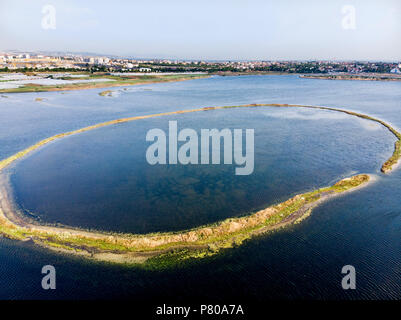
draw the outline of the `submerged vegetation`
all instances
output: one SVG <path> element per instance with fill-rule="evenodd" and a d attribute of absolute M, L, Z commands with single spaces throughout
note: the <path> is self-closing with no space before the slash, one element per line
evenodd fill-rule
<path fill-rule="evenodd" d="M 231 218 L 213 224 L 179 232 L 154 233 L 145 235 L 119 234 L 87 231 L 65 227 L 58 227 L 38 224 L 19 212 L 11 199 L 8 183 L 5 178 L 0 181 L 0 234 L 11 239 L 28 240 L 57 251 L 68 252 L 104 261 L 123 263 L 144 263 L 148 265 L 165 265 L 168 261 L 174 263 L 192 258 L 201 258 L 214 255 L 223 249 L 241 245 L 244 241 L 253 237 L 300 221 L 309 215 L 312 209 L 321 202 L 332 197 L 366 184 L 370 179 L 369 175 L 362 174 L 341 180 L 332 186 L 297 195 L 284 202 L 277 204 L 243 217 Z M 271 107 L 299 107 L 321 109 L 341 112 L 380 123 L 393 133 L 398 138 L 393 156 L 382 165 L 382 172 L 389 172 L 400 157 L 400 144 L 401 134 L 383 121 L 361 114 L 340 109 L 325 107 L 281 104 L 252 105 L 212 107 L 170 112 L 119 119 L 106 122 L 49 137 L 24 150 L 0 162 L 0 172 L 17 160 L 46 144 L 57 139 L 70 135 L 87 131 L 104 126 L 159 116 L 229 108 L 270 106 Z"/>

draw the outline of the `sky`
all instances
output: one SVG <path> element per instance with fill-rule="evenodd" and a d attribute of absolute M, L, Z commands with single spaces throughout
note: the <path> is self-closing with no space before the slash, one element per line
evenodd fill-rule
<path fill-rule="evenodd" d="M 360 60 L 401 61 L 401 0 L 283 0 L 279 1 L 243 0 L 181 0 L 114 1 L 9 0 L 0 0 L 0 50 L 90 52 L 142 58 L 155 58 L 219 60 Z"/>

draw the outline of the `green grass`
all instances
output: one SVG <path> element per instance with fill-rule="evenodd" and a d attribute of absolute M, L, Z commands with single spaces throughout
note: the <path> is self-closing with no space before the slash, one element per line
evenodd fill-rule
<path fill-rule="evenodd" d="M 30 238 L 36 243 L 56 248 L 61 248 L 72 252 L 76 251 L 99 252 L 128 253 L 126 252 L 158 252 L 157 257 L 153 259 L 151 263 L 165 259 L 168 259 L 161 265 L 176 263 L 180 260 L 191 259 L 198 259 L 212 256 L 224 249 L 231 248 L 241 245 L 245 241 L 251 238 L 255 233 L 267 226 L 273 226 L 300 209 L 306 204 L 317 201 L 320 197 L 322 192 L 327 192 L 331 191 L 339 193 L 352 189 L 368 181 L 370 176 L 364 175 L 360 175 L 347 179 L 343 180 L 330 187 L 324 188 L 296 196 L 282 203 L 272 206 L 277 211 L 266 219 L 255 225 L 248 225 L 244 223 L 242 228 L 235 232 L 224 232 L 212 233 L 211 235 L 200 240 L 189 243 L 184 241 L 178 242 L 172 242 L 157 246 L 152 247 L 124 245 L 120 243 L 121 237 L 117 235 L 110 239 L 107 237 L 100 239 L 88 236 L 71 235 L 63 233 L 63 229 L 57 232 L 27 229 L 22 227 L 3 224 L 0 223 L 0 233 L 9 238 L 19 240 Z M 163 237 L 167 239 L 172 236 L 189 232 L 199 233 L 206 228 L 211 228 L 217 230 L 223 225 L 230 222 L 243 222 L 254 215 L 254 214 L 238 218 L 230 218 L 214 224 L 176 233 L 164 233 L 139 236 L 132 235 L 126 239 L 127 243 L 136 237 L 141 238 Z"/>
<path fill-rule="evenodd" d="M 235 247 L 262 231 L 272 229 L 268 228 L 276 225 L 292 214 L 301 209 L 304 205 L 318 201 L 324 192 L 339 193 L 347 191 L 368 182 L 370 176 L 364 175 L 358 175 L 338 182 L 332 186 L 298 195 L 284 202 L 270 207 L 270 211 L 260 211 L 243 217 L 231 218 L 205 226 L 179 232 L 157 233 L 144 235 L 104 234 L 100 238 L 89 231 L 84 236 L 65 233 L 65 228 L 60 227 L 50 230 L 34 230 L 7 223 L 0 221 L 0 233 L 7 237 L 21 240 L 29 237 L 44 245 L 65 249 L 80 250 L 91 252 L 114 252 L 118 253 L 137 252 L 160 252 L 171 260 L 178 259 L 195 259 L 212 256 L 223 249 Z M 245 106 L 235 106 L 204 108 L 172 112 L 113 120 L 69 132 L 59 134 L 43 140 L 32 146 L 0 162 L 0 171 L 15 161 L 25 156 L 32 151 L 54 140 L 70 135 L 91 130 L 97 128 L 118 123 L 165 115 L 230 108 L 267 106 L 265 105 L 247 105 Z M 279 107 L 302 107 L 332 110 L 346 113 L 381 123 L 398 137 L 401 135 L 383 121 L 353 112 L 337 109 L 322 107 L 283 105 L 272 104 L 268 106 Z M 398 147 L 393 155 L 395 159 L 399 159 L 399 140 Z M 236 229 L 231 229 L 234 225 Z"/>
<path fill-rule="evenodd" d="M 314 202 L 318 200 L 323 192 L 327 192 L 331 191 L 339 193 L 349 190 L 369 181 L 369 176 L 365 175 L 359 175 L 351 178 L 342 180 L 331 187 L 324 188 L 296 196 L 282 203 L 273 206 L 276 212 L 256 225 L 248 225 L 244 222 L 244 227 L 235 232 L 225 232 L 213 233 L 209 236 L 201 240 L 189 243 L 184 241 L 180 242 L 171 242 L 163 245 L 152 247 L 141 246 L 139 247 L 124 245 L 118 243 L 114 243 L 114 239 L 118 240 L 118 235 L 111 240 L 103 239 L 98 239 L 75 235 L 71 236 L 62 234 L 55 234 L 51 232 L 26 230 L 25 228 L 5 226 L 0 224 L 0 233 L 7 237 L 15 239 L 23 239 L 31 236 L 35 241 L 50 246 L 72 250 L 81 250 L 107 252 L 118 252 L 122 253 L 129 252 L 158 251 L 167 252 L 182 245 L 183 249 L 173 250 L 174 253 L 184 251 L 187 258 L 200 258 L 210 256 L 217 253 L 222 249 L 231 248 L 240 245 L 246 240 L 252 237 L 253 233 L 266 226 L 273 226 L 300 209 L 306 204 Z M 207 228 L 211 228 L 216 230 L 223 225 L 230 222 L 241 222 L 246 221 L 252 214 L 247 216 L 238 218 L 232 218 L 210 225 L 186 231 L 181 231 L 180 234 L 192 231 L 198 233 Z M 176 235 L 177 233 L 155 234 L 137 237 L 167 237 Z M 207 249 L 201 247 L 207 245 Z M 192 246 L 193 250 L 187 247 Z"/>

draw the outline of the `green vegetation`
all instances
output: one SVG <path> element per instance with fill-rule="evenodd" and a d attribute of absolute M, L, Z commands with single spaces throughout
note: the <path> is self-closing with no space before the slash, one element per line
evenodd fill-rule
<path fill-rule="evenodd" d="M 78 251 L 82 254 L 96 258 L 96 254 L 106 253 L 119 254 L 124 262 L 128 256 L 134 262 L 137 256 L 148 251 L 150 257 L 166 258 L 173 260 L 197 259 L 211 256 L 217 254 L 220 250 L 234 247 L 240 245 L 246 240 L 256 235 L 280 228 L 299 219 L 313 207 L 307 208 L 323 198 L 347 191 L 362 185 L 369 181 L 369 175 L 360 175 L 342 180 L 333 186 L 298 195 L 286 201 L 243 217 L 235 218 L 230 218 L 214 224 L 175 233 L 159 233 L 144 235 L 114 235 L 103 233 L 96 233 L 52 227 L 31 225 L 27 226 L 19 226 L 8 221 L 2 208 L 0 211 L 0 233 L 6 237 L 19 240 L 32 239 L 35 243 L 58 250 Z"/>
<path fill-rule="evenodd" d="M 227 108 L 253 107 L 262 107 L 267 106 L 272 107 L 305 108 L 326 110 L 339 112 L 344 113 L 364 119 L 376 122 L 387 128 L 397 139 L 394 146 L 394 150 L 392 156 L 382 165 L 381 170 L 383 173 L 387 173 L 392 170 L 394 165 L 398 163 L 398 162 L 401 157 L 401 133 L 385 122 L 379 119 L 363 114 L 351 111 L 336 108 L 320 106 L 293 105 L 285 104 L 248 104 L 250 105 L 230 106 L 218 107 L 214 107 L 214 109 Z"/>
<path fill-rule="evenodd" d="M 263 233 L 283 227 L 289 224 L 298 222 L 305 218 L 318 203 L 336 195 L 348 191 L 365 184 L 369 181 L 369 175 L 358 175 L 353 177 L 341 180 L 332 186 L 294 196 L 286 201 L 243 217 L 231 218 L 205 226 L 189 230 L 178 232 L 156 233 L 143 235 L 123 234 L 116 234 L 42 225 L 27 221 L 27 216 L 21 221 L 21 215 L 15 212 L 7 194 L 7 187 L 0 184 L 0 234 L 6 237 L 20 240 L 31 239 L 36 243 L 60 251 L 77 252 L 81 255 L 104 261 L 126 263 L 142 263 L 148 260 L 153 264 L 161 259 L 165 261 L 179 261 L 202 258 L 212 256 L 223 249 L 230 248 L 240 245 L 246 240 Z M 0 162 L 0 172 L 12 163 L 44 145 L 52 141 L 71 135 L 114 124 L 167 115 L 232 108 L 247 107 L 298 107 L 320 109 L 341 112 L 380 123 L 393 133 L 398 138 L 395 151 L 392 156 L 382 167 L 382 172 L 389 172 L 400 157 L 400 142 L 401 134 L 384 122 L 366 115 L 344 110 L 326 107 L 279 104 L 250 104 L 252 105 L 213 107 L 170 112 L 119 119 L 97 124 L 69 132 L 59 134 L 40 141 L 34 145 Z"/>
<path fill-rule="evenodd" d="M 74 83 L 58 85 L 47 85 L 27 84 L 17 88 L 0 89 L 0 93 L 13 93 L 36 92 L 71 90 L 78 90 L 94 88 L 101 88 L 121 86 L 127 86 L 152 83 L 166 82 L 181 81 L 209 77 L 209 75 L 204 75 L 200 74 L 196 75 L 187 74 L 167 75 L 160 74 L 160 75 L 119 76 L 118 76 L 102 74 L 98 75 L 90 75 L 87 79 L 106 79 L 111 81 L 95 82 Z M 80 79 L 74 78 L 75 81 Z"/>

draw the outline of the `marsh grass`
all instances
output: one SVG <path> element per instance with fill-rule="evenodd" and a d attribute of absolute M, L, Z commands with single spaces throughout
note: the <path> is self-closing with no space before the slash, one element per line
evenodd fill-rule
<path fill-rule="evenodd" d="M 124 254 L 149 252 L 172 261 L 183 259 L 208 257 L 214 255 L 223 249 L 232 248 L 241 244 L 252 237 L 273 229 L 277 226 L 282 227 L 289 223 L 298 222 L 305 216 L 310 214 L 311 208 L 305 206 L 316 203 L 325 195 L 345 192 L 368 182 L 370 176 L 362 174 L 341 180 L 332 186 L 297 195 L 284 202 L 242 217 L 228 219 L 205 226 L 178 232 L 155 233 L 143 235 L 119 234 L 85 231 L 75 231 L 67 228 L 39 226 L 32 225 L 22 226 L 7 219 L 0 209 L 0 233 L 6 237 L 19 240 L 31 239 L 36 243 L 50 247 L 73 251 L 87 252 L 90 257 L 95 252 L 110 252 Z M 393 155 L 383 164 L 382 171 L 389 172 L 400 157 L 400 144 L 401 134 L 384 122 L 366 115 L 344 110 L 324 107 L 279 104 L 261 105 L 254 105 L 216 107 L 177 111 L 119 119 L 106 122 L 49 137 L 26 149 L 0 162 L 0 171 L 29 153 L 54 140 L 70 135 L 79 133 L 114 124 L 167 115 L 203 111 L 231 108 L 268 106 L 275 107 L 302 107 L 335 111 L 341 112 L 378 122 L 387 128 L 398 138 Z M 152 263 L 160 258 L 151 258 Z"/>

